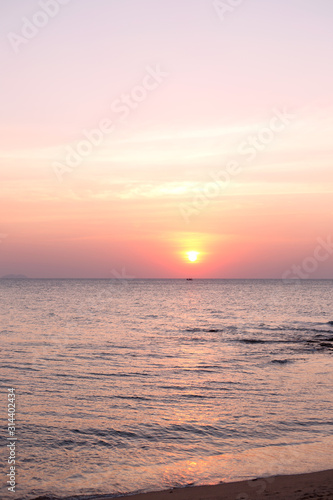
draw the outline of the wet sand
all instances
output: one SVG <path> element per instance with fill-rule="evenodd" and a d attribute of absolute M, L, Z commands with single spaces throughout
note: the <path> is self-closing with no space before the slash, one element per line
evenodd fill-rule
<path fill-rule="evenodd" d="M 201 486 L 171 489 L 164 491 L 145 493 L 128 496 L 122 496 L 120 500 L 233 500 L 306 500 L 310 499 L 333 500 L 333 470 L 327 470 L 318 472 L 292 475 L 275 476 L 250 480 L 228 483 L 222 483 L 218 485 L 210 486 Z"/>

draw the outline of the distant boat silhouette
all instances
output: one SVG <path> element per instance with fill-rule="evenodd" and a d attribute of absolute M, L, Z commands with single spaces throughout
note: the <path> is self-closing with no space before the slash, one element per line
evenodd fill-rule
<path fill-rule="evenodd" d="M 190 278 L 185 279 L 188 281 L 192 281 L 194 279 Z"/>

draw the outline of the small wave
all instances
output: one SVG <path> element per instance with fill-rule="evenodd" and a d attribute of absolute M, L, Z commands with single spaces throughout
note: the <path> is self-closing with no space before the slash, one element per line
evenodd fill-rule
<path fill-rule="evenodd" d="M 198 367 L 198 368 L 203 369 L 218 369 L 222 366 L 220 365 L 215 365 L 217 364 L 209 365 L 204 365 L 200 364 Z"/>
<path fill-rule="evenodd" d="M 18 366 L 6 365 L 2 365 L 2 368 L 12 369 L 14 370 L 31 371 L 41 371 L 37 368 L 35 368 L 25 365 L 27 366 Z"/>
<path fill-rule="evenodd" d="M 70 439 L 66 439 L 64 440 L 59 442 L 58 445 L 59 447 L 66 446 L 70 446 L 76 444 L 75 441 L 74 441 Z"/>
<path fill-rule="evenodd" d="M 319 338 L 313 339 L 308 339 L 306 342 L 306 344 L 311 345 L 315 347 L 317 346 L 325 348 L 333 349 L 333 337 L 328 337 L 328 338 L 321 336 Z"/>
<path fill-rule="evenodd" d="M 333 348 L 333 344 L 331 343 L 325 342 L 321 342 L 318 344 L 322 347 L 328 348 L 332 349 Z"/>
<path fill-rule="evenodd" d="M 288 325 L 273 326 L 261 324 L 257 326 L 260 331 L 262 330 L 276 332 L 299 332 L 303 333 L 307 332 L 316 333 L 326 333 L 331 332 L 331 330 L 320 328 L 318 328 L 318 324 L 322 326 L 326 324 L 330 324 L 333 325 L 333 322 L 330 322 L 322 324 L 320 323 L 316 323 L 312 325 L 304 326 L 291 326 L 287 324 Z"/>
<path fill-rule="evenodd" d="M 118 396 L 113 396 L 114 399 L 118 399 L 133 400 L 147 401 L 151 401 L 151 398 L 149 398 L 138 396 L 128 396 L 116 395 Z"/>
<path fill-rule="evenodd" d="M 194 327 L 196 328 L 188 328 L 184 330 L 185 332 L 192 333 L 204 332 L 209 333 L 217 333 L 222 331 L 222 330 L 215 328 L 200 328 Z"/>
<path fill-rule="evenodd" d="M 212 370 L 201 368 L 183 368 L 179 370 L 182 372 L 200 373 L 215 373 L 216 371 L 217 370 Z"/>
<path fill-rule="evenodd" d="M 180 340 L 184 340 L 188 342 L 203 342 L 207 340 L 208 339 L 206 339 L 202 337 L 184 337 Z"/>
<path fill-rule="evenodd" d="M 322 329 L 318 329 L 316 328 L 314 329 L 299 329 L 299 331 L 305 332 L 309 332 L 318 334 L 323 333 L 331 333 L 331 330 Z"/>
<path fill-rule="evenodd" d="M 283 364 L 292 363 L 292 360 L 286 359 L 275 359 L 271 361 L 272 363 L 277 364 Z"/>
<path fill-rule="evenodd" d="M 127 438 L 138 438 L 139 436 L 137 433 L 128 431 L 119 431 L 114 429 L 104 430 L 97 429 L 93 428 L 90 428 L 86 429 L 71 429 L 72 433 L 90 436 L 106 437 L 115 436 Z"/>
<path fill-rule="evenodd" d="M 111 344 L 111 347 L 117 349 L 135 349 L 135 347 L 127 345 L 117 345 L 110 341 L 105 342 L 108 344 Z"/>
<path fill-rule="evenodd" d="M 192 394 L 184 394 L 180 396 L 181 398 L 190 399 L 209 399 L 213 398 L 211 396 L 207 396 Z"/>
<path fill-rule="evenodd" d="M 181 390 L 186 390 L 188 389 L 187 386 L 173 385 L 159 385 L 158 388 L 164 389 Z"/>
<path fill-rule="evenodd" d="M 258 344 L 256 343 L 262 344 L 266 343 L 266 341 L 261 339 L 247 338 L 245 339 L 239 339 L 240 342 L 250 344 Z"/>

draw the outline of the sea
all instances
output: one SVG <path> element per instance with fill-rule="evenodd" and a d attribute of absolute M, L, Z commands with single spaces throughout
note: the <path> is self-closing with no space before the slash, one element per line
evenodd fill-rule
<path fill-rule="evenodd" d="M 88 280 L 61 280 L 1 279 L 0 283 L 1 395 L 1 499 L 25 500 L 58 498 L 84 500 L 166 489 L 291 473 L 300 473 L 333 468 L 333 280 L 142 280 L 138 279 Z M 10 467 L 8 460 L 15 455 L 15 492 L 8 490 Z M 7 422 L 8 398 L 13 402 L 12 393 L 15 397 L 14 425 Z"/>

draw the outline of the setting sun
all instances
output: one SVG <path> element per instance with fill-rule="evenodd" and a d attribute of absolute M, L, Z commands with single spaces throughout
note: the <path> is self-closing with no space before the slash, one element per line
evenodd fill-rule
<path fill-rule="evenodd" d="M 195 262 L 197 260 L 199 253 L 200 252 L 193 251 L 189 251 L 188 253 L 187 251 L 187 256 L 190 262 Z"/>

